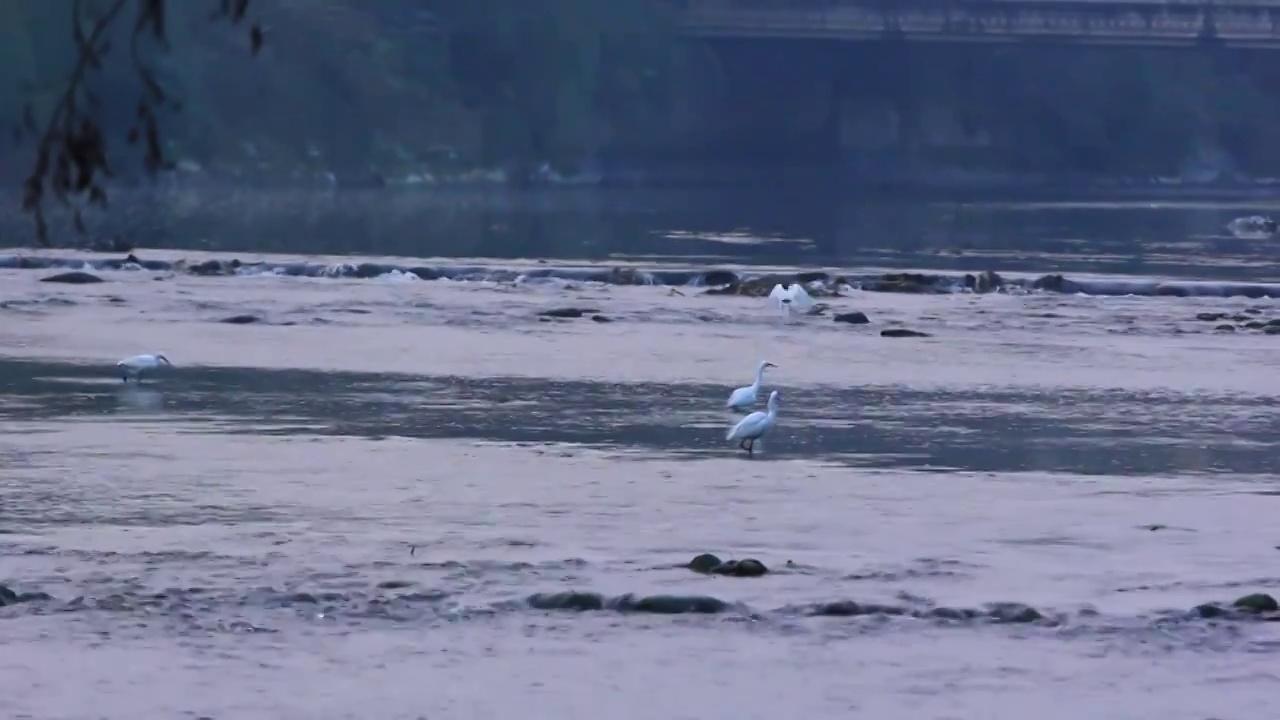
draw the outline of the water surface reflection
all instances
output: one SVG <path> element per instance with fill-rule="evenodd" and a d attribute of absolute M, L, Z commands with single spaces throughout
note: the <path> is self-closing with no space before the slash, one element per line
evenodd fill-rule
<path fill-rule="evenodd" d="M 548 258 L 605 260 L 617 256 L 657 256 L 766 264 L 919 267 L 964 271 L 1048 271 L 1049 262 L 1065 273 L 1099 272 L 1178 276 L 1211 275 L 1222 280 L 1262 280 L 1280 276 L 1280 258 L 1271 239 L 1246 239 L 1232 235 L 1225 226 L 1237 216 L 1276 214 L 1275 202 L 1262 199 L 1212 203 L 1124 200 L 1031 202 L 1006 196 L 945 198 L 851 196 L 819 185 L 784 189 L 702 188 L 667 190 L 564 188 L 528 192 L 433 189 L 325 192 L 302 190 L 243 190 L 212 187 L 169 190 L 153 194 L 121 192 L 113 203 L 126 209 L 106 218 L 124 225 L 119 231 L 146 247 L 255 252 L 391 255 L 410 257 Z M 25 215 L 0 213 L 0 234 L 24 237 L 30 226 Z"/>
<path fill-rule="evenodd" d="M 0 420 L 13 427 L 66 419 L 184 419 L 212 432 L 490 440 L 523 443 L 569 443 L 682 457 L 734 454 L 723 433 L 736 417 L 720 410 L 727 387 L 707 384 L 637 384 L 507 378 L 414 377 L 402 375 L 237 368 L 181 368 L 138 386 L 118 383 L 99 367 L 6 360 L 0 362 Z M 1188 472 L 1265 473 L 1275 468 L 1269 442 L 1280 427 L 1280 411 L 1260 397 L 1123 390 L 922 390 L 899 386 L 827 386 L 782 388 L 781 421 L 759 459 L 827 459 L 858 466 L 995 472 L 1054 471 L 1102 475 L 1146 475 Z"/>

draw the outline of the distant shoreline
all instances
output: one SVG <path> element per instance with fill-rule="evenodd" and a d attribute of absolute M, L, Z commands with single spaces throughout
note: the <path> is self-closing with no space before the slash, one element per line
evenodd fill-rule
<path fill-rule="evenodd" d="M 1236 217 L 1280 215 L 1280 184 L 1238 183 L 1214 185 L 1063 183 L 932 185 L 881 182 L 870 186 L 831 185 L 818 176 L 735 183 L 669 183 L 514 186 L 497 182 L 453 183 L 324 188 L 300 183 L 233 182 L 192 173 L 177 180 L 160 180 L 151 187 L 109 187 L 109 208 L 85 213 L 88 235 L 75 233 L 70 214 L 53 201 L 48 205 L 50 229 L 58 245 L 78 246 L 122 235 L 142 245 L 186 243 L 195 237 L 219 247 L 229 238 L 275 250 L 313 243 L 346 251 L 364 250 L 372 238 L 414 244 L 413 237 L 459 245 L 521 243 L 522 233 L 607 238 L 617 233 L 642 232 L 652 214 L 665 215 L 670 226 L 721 231 L 739 227 L 806 236 L 829 235 L 843 213 L 885 212 L 899 206 L 932 207 L 938 218 L 915 218 L 919 231 L 948 222 L 952 208 L 985 206 L 1001 212 L 1048 212 L 1078 209 L 1125 211 L 1180 208 L 1216 212 L 1215 229 Z M 22 211 L 17 185 L 0 189 L 0 245 L 22 246 L 34 243 L 32 219 Z"/>
<path fill-rule="evenodd" d="M 598 182 L 569 182 L 522 185 L 496 181 L 388 182 L 383 185 L 353 183 L 328 187 L 305 181 L 290 182 L 264 178 L 238 179 L 210 176 L 108 187 L 108 194 L 127 202 L 163 201 L 167 197 L 207 194 L 212 197 L 249 191 L 283 196 L 387 196 L 499 198 L 612 195 L 634 193 L 763 193 L 800 191 L 810 195 L 879 201 L 990 202 L 1093 202 L 1110 200 L 1140 202 L 1280 201 L 1280 179 L 1224 183 L 1129 182 L 1118 180 L 1046 180 L 1009 178 L 1004 180 L 952 181 L 870 180 L 841 182 L 829 177 L 772 177 L 758 172 L 730 176 L 684 177 L 641 179 L 607 178 Z M 18 182 L 0 189 L 0 217 L 20 210 L 20 192 Z"/>

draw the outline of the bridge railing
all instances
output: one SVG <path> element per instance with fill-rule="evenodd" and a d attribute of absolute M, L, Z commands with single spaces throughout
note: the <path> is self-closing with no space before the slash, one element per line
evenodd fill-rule
<path fill-rule="evenodd" d="M 673 0 L 684 32 L 700 36 L 772 37 L 859 39 L 903 35 L 922 40 L 1003 41 L 1053 39 L 1090 43 L 1142 44 L 1186 44 L 1213 39 L 1228 45 L 1280 47 L 1280 0 L 1222 0 L 1203 2 L 1188 0 Z"/>

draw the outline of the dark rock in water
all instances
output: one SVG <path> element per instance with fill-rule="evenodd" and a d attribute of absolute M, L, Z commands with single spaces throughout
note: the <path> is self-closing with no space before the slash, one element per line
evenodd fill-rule
<path fill-rule="evenodd" d="M 708 553 L 704 553 L 693 558 L 688 565 L 689 569 L 699 573 L 710 574 L 717 567 L 724 563 L 718 556 Z"/>
<path fill-rule="evenodd" d="M 736 577 L 758 577 L 767 574 L 768 570 L 763 563 L 755 559 L 747 558 L 747 559 L 727 561 L 711 571 L 715 574 Z"/>
<path fill-rule="evenodd" d="M 242 266 L 241 260 L 235 259 L 226 262 L 212 259 L 187 266 L 187 272 L 194 275 L 203 276 L 229 275 L 234 274 L 236 270 Z"/>
<path fill-rule="evenodd" d="M 1080 284 L 1066 278 L 1060 274 L 1051 274 L 1039 278 L 1032 283 L 1032 289 L 1069 294 L 1079 292 L 1081 288 Z"/>
<path fill-rule="evenodd" d="M 826 273 L 813 272 L 796 274 L 771 274 L 740 281 L 736 276 L 722 287 L 713 287 L 704 293 L 708 295 L 733 295 L 753 297 L 767 297 L 777 284 L 789 289 L 792 284 L 805 282 L 800 278 L 820 278 L 827 277 Z M 811 287 L 806 287 L 806 291 L 813 297 L 827 297 L 838 296 L 837 292 L 819 285 L 815 285 Z"/>
<path fill-rule="evenodd" d="M 916 273 L 888 273 L 882 275 L 865 286 L 866 290 L 878 292 L 919 293 L 932 293 L 945 290 L 939 286 L 940 277 Z"/>
<path fill-rule="evenodd" d="M 920 331 L 916 331 L 904 328 L 889 328 L 881 331 L 880 334 L 883 337 L 897 338 L 914 337 L 931 337 L 931 335 Z"/>
<path fill-rule="evenodd" d="M 1244 324 L 1244 327 L 1251 329 L 1259 329 L 1263 328 L 1267 326 L 1267 324 L 1263 322 L 1254 320 L 1255 321 L 1250 321 Z"/>
<path fill-rule="evenodd" d="M 389 273 L 393 270 L 397 269 L 395 266 L 375 263 L 361 263 L 355 267 L 349 276 L 359 279 L 367 279 L 380 277 Z"/>
<path fill-rule="evenodd" d="M 711 270 L 702 274 L 702 283 L 708 286 L 716 286 L 735 285 L 739 280 L 737 273 L 727 270 Z"/>
<path fill-rule="evenodd" d="M 638 598 L 628 595 L 618 599 L 610 604 L 618 610 L 626 612 L 643 612 L 659 614 L 718 613 L 729 609 L 729 604 L 716 598 L 707 596 L 677 596 L 661 595 Z"/>
<path fill-rule="evenodd" d="M 0 585 L 0 607 L 27 602 L 40 601 L 47 601 L 53 599 L 49 594 L 42 592 L 31 592 L 19 593 L 4 585 Z"/>
<path fill-rule="evenodd" d="M 988 615 L 997 622 L 1010 623 L 1030 623 L 1043 619 L 1043 615 L 1035 609 L 1020 603 L 995 603 L 987 606 Z"/>
<path fill-rule="evenodd" d="M 846 617 L 869 615 L 883 615 L 900 616 L 908 614 L 908 609 L 901 607 L 871 603 L 860 603 L 850 600 L 846 600 L 819 604 L 812 608 L 809 614 L 817 616 Z"/>
<path fill-rule="evenodd" d="M 868 317 L 863 313 L 859 311 L 845 313 L 841 313 L 834 316 L 832 321 L 853 324 L 867 324 L 870 322 Z"/>
<path fill-rule="evenodd" d="M 1272 326 L 1280 326 L 1280 318 L 1276 319 L 1273 319 L 1267 322 L 1267 325 Z"/>
<path fill-rule="evenodd" d="M 104 279 L 90 273 L 79 271 L 72 271 L 49 276 L 41 279 L 42 282 L 72 284 L 88 284 L 105 282 Z"/>
<path fill-rule="evenodd" d="M 598 309 L 566 307 L 568 308 L 558 308 L 542 311 L 537 314 L 541 317 L 558 318 L 578 318 L 587 315 L 599 313 Z"/>
<path fill-rule="evenodd" d="M 711 613 L 722 612 L 731 608 L 730 604 L 713 597 L 703 596 L 684 596 L 662 595 L 640 597 L 630 594 L 608 600 L 599 593 L 568 591 L 556 593 L 537 593 L 527 597 L 526 602 L 532 608 L 542 610 L 559 610 L 592 611 L 608 609 L 620 612 L 643 612 L 659 614 Z"/>
<path fill-rule="evenodd" d="M 853 601 L 833 601 L 835 602 L 823 603 L 816 606 L 812 609 L 810 614 L 819 616 L 848 617 L 871 613 L 865 612 L 859 604 Z"/>
<path fill-rule="evenodd" d="M 1194 608 L 1193 612 L 1197 615 L 1202 618 L 1210 619 L 1220 617 L 1226 615 L 1229 611 L 1214 603 L 1205 603 Z"/>
<path fill-rule="evenodd" d="M 886 273 L 863 284 L 863 289 L 868 291 L 922 294 L 929 293 L 951 293 L 961 288 L 965 288 L 982 293 L 998 291 L 1005 287 L 1006 281 L 994 271 L 986 271 L 977 275 L 967 274 L 961 277 L 908 272 Z"/>
<path fill-rule="evenodd" d="M 761 562 L 755 559 L 747 558 L 748 559 L 723 561 L 713 554 L 706 553 L 697 556 L 691 560 L 687 567 L 693 571 L 705 574 L 713 574 L 737 577 L 758 577 L 768 573 L 767 567 Z"/>
<path fill-rule="evenodd" d="M 607 323 L 614 322 L 613 319 L 603 315 L 597 314 L 591 316 L 591 320 L 595 322 L 602 323 Z"/>
<path fill-rule="evenodd" d="M 741 281 L 735 276 L 731 282 L 721 288 L 713 288 L 704 293 L 710 295 L 743 295 L 753 297 L 766 297 L 776 284 L 789 284 L 792 278 L 781 276 L 767 276 Z"/>
<path fill-rule="evenodd" d="M 1264 334 L 1280 334 L 1280 325 L 1268 325 L 1264 327 L 1263 326 L 1262 330 Z"/>
<path fill-rule="evenodd" d="M 1264 593 L 1255 593 L 1239 598 L 1232 603 L 1232 607 L 1249 612 L 1259 613 L 1280 611 L 1280 607 L 1275 598 L 1268 594 Z"/>
<path fill-rule="evenodd" d="M 557 593 L 538 593 L 530 596 L 525 600 L 532 608 L 542 610 L 576 610 L 580 611 L 593 610 L 602 610 L 605 606 L 605 600 L 603 596 L 597 593 L 590 593 L 570 591 Z"/>
<path fill-rule="evenodd" d="M 242 314 L 240 315 L 231 316 L 218 321 L 222 323 L 241 325 L 257 323 L 263 321 L 260 317 L 250 314 Z"/>
<path fill-rule="evenodd" d="M 1237 330 L 1233 325 L 1227 324 L 1222 324 L 1215 327 L 1215 331 L 1219 332 L 1228 333 L 1233 333 Z"/>
<path fill-rule="evenodd" d="M 971 620 L 978 617 L 980 613 L 974 609 L 964 608 L 939 607 L 928 610 L 925 614 L 928 617 L 944 620 Z"/>
<path fill-rule="evenodd" d="M 1003 288 L 1005 284 L 1004 280 L 998 273 L 989 270 L 981 273 L 976 276 L 970 275 L 965 276 L 965 286 L 977 293 L 987 293 L 997 291 Z"/>
<path fill-rule="evenodd" d="M 1227 317 L 1227 313 L 1215 312 L 1204 312 L 1196 314 L 1196 319 L 1202 321 L 1216 321 L 1221 320 Z"/>
<path fill-rule="evenodd" d="M 92 262 L 92 267 L 97 270 L 132 271 L 144 270 L 157 271 L 164 271 L 173 269 L 173 264 L 166 261 L 151 261 L 143 260 L 131 253 L 123 258 L 111 258 Z"/>

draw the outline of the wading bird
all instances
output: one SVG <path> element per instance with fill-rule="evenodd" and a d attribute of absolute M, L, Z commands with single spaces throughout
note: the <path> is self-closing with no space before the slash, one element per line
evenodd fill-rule
<path fill-rule="evenodd" d="M 767 412 L 756 411 L 745 417 L 740 421 L 727 433 L 726 440 L 739 440 L 739 447 L 747 451 L 749 456 L 753 456 L 754 442 L 760 438 L 774 426 L 776 419 L 779 393 L 775 390 L 771 392 L 768 401 Z"/>
<path fill-rule="evenodd" d="M 809 294 L 800 283 L 794 282 L 785 287 L 780 284 L 776 284 L 768 296 L 768 300 L 775 309 L 788 319 L 793 312 L 803 315 L 807 314 L 815 307 L 815 302 Z"/>
<path fill-rule="evenodd" d="M 121 373 L 123 382 L 128 382 L 131 376 L 136 381 L 140 381 L 142 372 L 146 370 L 154 370 L 162 365 L 171 366 L 170 361 L 162 354 L 142 354 L 127 358 L 118 362 L 117 367 Z"/>
<path fill-rule="evenodd" d="M 741 412 L 753 406 L 756 403 L 765 368 L 778 366 L 768 361 L 761 361 L 757 368 L 755 380 L 752 385 L 738 388 L 732 392 L 726 404 L 727 409 Z"/>

